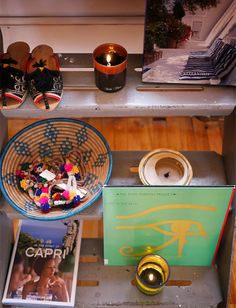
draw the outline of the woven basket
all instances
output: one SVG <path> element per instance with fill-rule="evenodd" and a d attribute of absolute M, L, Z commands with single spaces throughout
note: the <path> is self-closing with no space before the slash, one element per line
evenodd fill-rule
<path fill-rule="evenodd" d="M 107 183 L 111 175 L 112 163 L 112 158 L 110 149 L 105 139 L 95 128 L 88 124 L 78 120 L 62 118 L 39 121 L 25 128 L 15 135 L 7 144 L 2 154 L 0 162 L 0 187 L 7 201 L 18 211 L 29 218 L 41 220 L 51 220 L 64 219 L 76 214 L 93 204 L 102 193 L 102 186 Z M 84 187 L 88 190 L 88 195 L 85 201 L 77 207 L 65 210 L 58 207 L 54 208 L 47 214 L 41 212 L 30 198 L 27 193 L 23 192 L 18 188 L 16 178 L 16 171 L 20 164 L 26 162 L 31 162 L 38 158 L 53 157 L 59 156 L 64 158 L 68 153 L 72 153 L 71 162 L 85 168 L 85 183 Z M 80 160 L 76 154 L 76 151 L 80 153 Z"/>

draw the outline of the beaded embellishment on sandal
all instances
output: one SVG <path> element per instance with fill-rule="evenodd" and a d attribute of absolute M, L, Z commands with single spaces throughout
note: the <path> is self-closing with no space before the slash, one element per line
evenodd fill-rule
<path fill-rule="evenodd" d="M 27 94 L 27 88 L 25 76 L 26 70 L 26 65 L 30 55 L 29 52 L 30 49 L 27 43 L 23 42 L 17 42 L 10 44 L 6 52 L 0 56 L 0 109 L 14 109 L 20 107 L 24 100 Z"/>
<path fill-rule="evenodd" d="M 62 95 L 63 85 L 62 76 L 59 67 L 59 63 L 57 57 L 53 52 L 53 50 L 50 46 L 44 45 L 38 45 L 32 52 L 30 61 L 28 62 L 27 71 L 27 80 L 30 94 L 32 97 L 35 104 L 39 109 L 52 110 L 58 105 L 61 99 Z"/>

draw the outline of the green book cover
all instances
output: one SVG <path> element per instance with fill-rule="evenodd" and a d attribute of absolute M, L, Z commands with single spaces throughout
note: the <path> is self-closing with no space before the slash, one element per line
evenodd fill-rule
<path fill-rule="evenodd" d="M 227 217 L 234 190 L 234 186 L 210 187 L 149 187 L 145 186 L 133 187 L 116 187 L 104 186 L 103 191 L 104 223 L 104 264 L 109 265 L 136 265 L 139 259 L 143 256 L 150 253 L 159 254 L 166 258 L 170 265 L 203 266 L 210 266 L 214 261 L 214 257 L 216 253 Z"/>

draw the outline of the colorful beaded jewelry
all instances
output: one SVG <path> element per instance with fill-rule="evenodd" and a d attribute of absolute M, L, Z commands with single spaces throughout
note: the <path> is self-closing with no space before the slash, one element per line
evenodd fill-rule
<path fill-rule="evenodd" d="M 87 190 L 83 187 L 80 186 L 83 185 L 82 177 L 78 166 L 70 162 L 68 157 L 64 162 L 60 158 L 53 160 L 45 159 L 45 161 L 40 161 L 38 160 L 31 163 L 27 162 L 20 165 L 16 172 L 16 175 L 18 187 L 29 195 L 39 209 L 44 213 L 48 213 L 52 208 L 59 207 L 66 209 L 79 206 L 82 201 L 86 198 Z"/>

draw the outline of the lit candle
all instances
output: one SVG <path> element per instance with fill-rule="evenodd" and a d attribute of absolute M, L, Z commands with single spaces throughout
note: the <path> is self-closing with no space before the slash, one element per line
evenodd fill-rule
<path fill-rule="evenodd" d="M 111 43 L 107 43 L 99 46 L 94 50 L 93 55 L 93 60 L 95 71 L 95 82 L 97 87 L 101 90 L 107 92 L 115 92 L 123 88 L 125 84 L 126 78 L 127 56 L 127 51 L 121 45 Z"/>
<path fill-rule="evenodd" d="M 164 279 L 164 274 L 161 268 L 159 268 L 159 271 L 157 268 L 153 268 L 147 267 L 148 268 L 144 268 L 140 275 L 140 276 L 147 284 L 155 286 L 156 285 L 162 286 L 161 285 L 163 284 L 165 277 Z M 153 265 L 147 264 L 147 266 L 151 266 Z"/>
<path fill-rule="evenodd" d="M 109 54 L 108 53 L 106 57 L 107 65 L 107 66 L 111 66 L 111 62 L 110 64 L 111 60 L 111 55 Z"/>
<path fill-rule="evenodd" d="M 154 255 L 150 254 L 151 255 L 147 255 L 140 260 L 137 267 L 136 274 L 136 283 L 139 290 L 144 293 L 149 295 L 153 295 L 159 293 L 167 282 L 169 278 L 170 270 L 169 266 L 166 260 L 162 257 L 158 255 Z"/>

